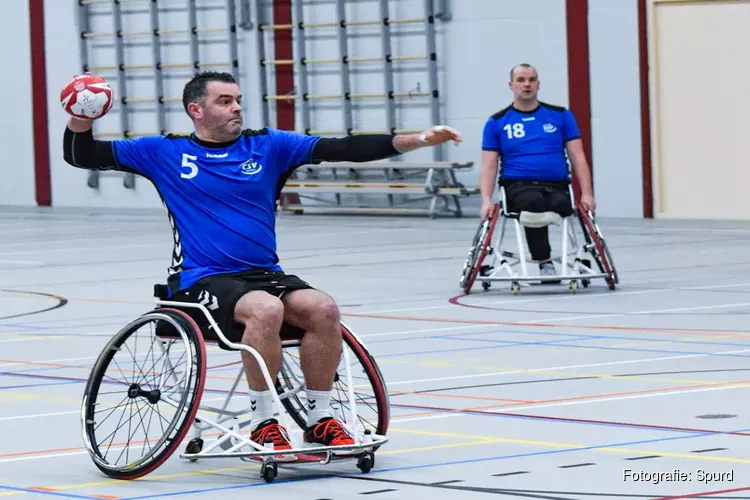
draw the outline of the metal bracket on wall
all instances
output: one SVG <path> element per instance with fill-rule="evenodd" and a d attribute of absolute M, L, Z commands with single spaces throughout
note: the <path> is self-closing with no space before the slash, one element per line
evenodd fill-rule
<path fill-rule="evenodd" d="M 239 0 L 240 16 L 240 22 L 238 26 L 245 31 L 249 31 L 253 29 L 254 25 L 252 20 L 251 5 L 251 0 Z"/>
<path fill-rule="evenodd" d="M 452 15 L 450 11 L 449 4 L 449 0 L 435 0 L 435 18 L 441 21 L 446 22 L 452 20 Z"/>

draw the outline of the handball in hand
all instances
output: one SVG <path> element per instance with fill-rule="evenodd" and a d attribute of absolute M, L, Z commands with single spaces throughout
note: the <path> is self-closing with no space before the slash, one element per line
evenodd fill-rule
<path fill-rule="evenodd" d="M 77 75 L 63 87 L 60 95 L 61 105 L 66 112 L 74 117 L 82 119 L 95 120 L 107 114 L 112 107 L 114 102 L 112 89 L 106 80 L 102 77 L 90 74 Z"/>

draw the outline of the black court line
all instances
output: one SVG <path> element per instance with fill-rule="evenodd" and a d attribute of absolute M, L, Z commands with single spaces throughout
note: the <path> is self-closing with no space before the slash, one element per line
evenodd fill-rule
<path fill-rule="evenodd" d="M 564 465 L 558 466 L 558 468 L 573 468 L 590 466 L 597 465 L 594 463 L 592 463 L 588 462 L 590 463 L 583 463 Z"/>
<path fill-rule="evenodd" d="M 19 290 L 0 289 L 0 292 L 23 294 L 39 296 L 50 298 L 57 300 L 57 303 L 51 306 L 44 308 L 35 310 L 28 312 L 11 315 L 0 317 L 0 321 L 16 318 L 40 314 L 42 313 L 51 311 L 62 307 L 68 304 L 68 299 L 52 294 Z M 39 333 L 35 334 L 39 336 Z"/>
<path fill-rule="evenodd" d="M 382 489 L 380 490 L 376 490 L 365 492 L 359 493 L 362 495 L 371 495 L 389 492 L 399 491 L 396 489 Z"/>

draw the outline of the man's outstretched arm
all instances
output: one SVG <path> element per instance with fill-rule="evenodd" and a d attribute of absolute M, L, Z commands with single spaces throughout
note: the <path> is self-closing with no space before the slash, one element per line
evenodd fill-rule
<path fill-rule="evenodd" d="M 323 161 L 334 162 L 350 161 L 355 162 L 365 162 L 388 158 L 424 147 L 436 146 L 452 140 L 456 143 L 462 142 L 461 134 L 452 128 L 443 126 L 436 126 L 420 134 L 414 134 L 390 135 L 386 134 L 366 135 L 354 135 L 342 138 L 322 138 L 317 141 L 312 154 L 313 163 L 318 163 Z"/>
<path fill-rule="evenodd" d="M 74 167 L 91 170 L 110 170 L 118 167 L 112 148 L 112 142 L 95 140 L 92 131 L 93 121 L 71 118 L 64 133 L 63 142 L 63 155 L 66 162 Z"/>

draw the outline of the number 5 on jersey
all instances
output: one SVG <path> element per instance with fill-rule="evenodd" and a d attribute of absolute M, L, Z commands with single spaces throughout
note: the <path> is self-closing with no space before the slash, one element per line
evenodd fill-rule
<path fill-rule="evenodd" d="M 190 171 L 181 173 L 181 178 L 188 179 L 194 178 L 198 173 L 198 166 L 192 161 L 197 161 L 197 156 L 186 154 L 182 154 L 182 168 L 186 168 Z"/>
<path fill-rule="evenodd" d="M 506 124 L 503 128 L 507 133 L 508 139 L 512 139 L 513 137 L 520 138 L 525 137 L 525 131 L 523 123 L 516 123 L 511 126 L 511 124 Z"/>

